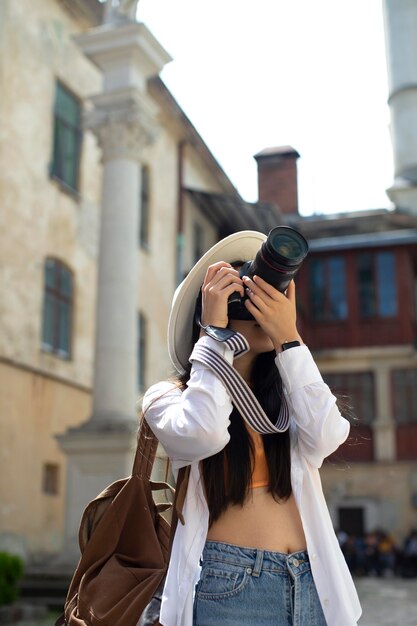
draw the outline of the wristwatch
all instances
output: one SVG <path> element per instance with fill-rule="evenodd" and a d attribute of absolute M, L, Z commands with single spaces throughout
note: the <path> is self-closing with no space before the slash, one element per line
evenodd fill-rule
<path fill-rule="evenodd" d="M 201 321 L 200 312 L 196 307 L 195 320 L 196 324 L 202 329 L 203 329 L 208 336 L 219 342 L 224 342 L 235 336 L 236 332 L 228 328 L 220 327 L 212 325 L 203 325 Z"/>
<path fill-rule="evenodd" d="M 296 340 L 292 340 L 294 341 L 287 341 L 283 343 L 281 347 L 283 352 L 284 351 L 294 347 L 298 347 L 301 345 L 300 341 Z"/>

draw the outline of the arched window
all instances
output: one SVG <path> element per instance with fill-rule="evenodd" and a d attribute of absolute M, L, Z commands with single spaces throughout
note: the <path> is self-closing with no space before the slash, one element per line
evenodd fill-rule
<path fill-rule="evenodd" d="M 62 263 L 58 259 L 46 258 L 44 266 L 44 291 L 42 337 L 42 349 L 46 351 L 51 352 L 63 358 L 70 358 L 71 346 L 72 312 L 73 314 L 73 279 L 72 272 Z"/>

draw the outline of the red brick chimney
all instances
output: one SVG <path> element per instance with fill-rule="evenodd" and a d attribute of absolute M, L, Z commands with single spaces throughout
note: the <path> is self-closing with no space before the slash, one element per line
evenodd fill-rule
<path fill-rule="evenodd" d="M 290 146 L 278 147 L 268 148 L 254 155 L 258 168 L 258 190 L 259 200 L 277 205 L 282 214 L 298 214 L 297 170 L 297 160 L 300 154 Z"/>

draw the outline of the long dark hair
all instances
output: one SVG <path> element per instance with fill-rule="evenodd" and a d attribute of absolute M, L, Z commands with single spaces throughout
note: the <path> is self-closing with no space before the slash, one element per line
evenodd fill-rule
<path fill-rule="evenodd" d="M 210 524 L 218 519 L 230 504 L 243 506 L 250 491 L 252 469 L 254 457 L 254 448 L 252 440 L 246 428 L 242 417 L 237 409 L 233 407 L 229 425 L 230 440 L 223 450 L 201 462 L 202 472 L 210 516 Z M 287 500 L 292 493 L 290 477 L 290 442 L 288 429 L 285 433 L 262 435 L 270 480 L 268 490 L 276 500 Z M 282 383 L 275 361 L 275 350 L 257 356 L 254 361 L 251 374 L 252 389 L 265 412 L 274 422 L 281 407 Z M 191 364 L 179 379 L 181 387 L 186 388 L 190 376 Z M 193 345 L 198 339 L 200 330 L 194 322 L 193 327 Z"/>

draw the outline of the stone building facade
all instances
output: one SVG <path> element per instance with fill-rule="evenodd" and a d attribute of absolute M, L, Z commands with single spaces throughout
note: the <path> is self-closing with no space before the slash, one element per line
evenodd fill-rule
<path fill-rule="evenodd" d="M 260 202 L 250 205 L 242 199 L 156 72 L 147 78 L 145 95 L 156 115 L 158 130 L 153 141 L 144 146 L 137 164 L 141 184 L 137 192 L 136 309 L 137 396 L 149 384 L 172 373 L 166 349 L 166 327 L 173 290 L 198 257 L 220 237 L 246 228 L 265 231 L 282 222 L 299 228 L 311 243 L 311 252 L 297 279 L 301 333 L 315 355 L 323 373 L 338 395 L 350 397 L 353 439 L 324 464 L 320 475 L 335 525 L 357 534 L 382 526 L 400 541 L 415 522 L 417 501 L 416 397 L 416 348 L 417 224 L 413 168 L 407 166 L 407 184 L 400 166 L 390 196 L 398 203 L 397 209 L 307 218 L 298 215 L 296 162 L 299 155 L 292 147 L 269 148 L 257 154 Z M 56 438 L 85 423 L 93 412 L 100 236 L 103 212 L 103 147 L 84 122 L 93 108 L 95 94 L 103 94 L 103 72 L 78 42 L 103 22 L 103 6 L 96 0 L 3 0 L 0 4 L 0 239 L 0 546 L 36 559 L 62 551 L 66 522 L 67 459 Z M 410 119 L 411 84 L 394 92 L 391 102 L 407 99 L 395 112 L 398 161 L 403 153 L 411 166 L 416 152 L 412 145 L 401 153 L 399 137 L 410 143 L 414 135 L 403 133 L 402 110 Z M 414 11 L 412 2 L 401 0 L 402 9 Z M 388 15 L 400 5 L 386 1 Z M 396 38 L 395 19 L 391 39 Z M 73 528 L 79 518 L 75 510 Z"/>
<path fill-rule="evenodd" d="M 83 423 L 91 416 L 97 310 L 98 259 L 102 209 L 102 147 L 83 121 L 91 109 L 91 97 L 103 91 L 103 73 L 83 51 L 78 39 L 93 29 L 101 29 L 103 6 L 96 0 L 4 0 L 0 5 L 0 207 L 2 225 L 0 253 L 1 296 L 0 301 L 0 546 L 35 558 L 62 550 L 65 518 L 67 460 L 55 438 Z M 145 95 L 156 114 L 158 129 L 155 139 L 143 147 L 139 164 L 141 185 L 137 200 L 138 213 L 136 311 L 137 397 L 148 384 L 173 373 L 166 350 L 166 328 L 173 290 L 197 258 L 222 235 L 245 228 L 267 229 L 266 212 L 244 202 L 157 74 L 148 78 Z M 134 25 L 122 27 L 136 31 L 157 47 L 146 27 Z M 217 211 L 212 211 L 208 202 L 214 194 Z M 110 468 L 108 473 L 114 480 L 120 476 Z M 132 420 L 136 419 L 132 402 Z M 109 482 L 105 476 L 101 488 Z"/>

